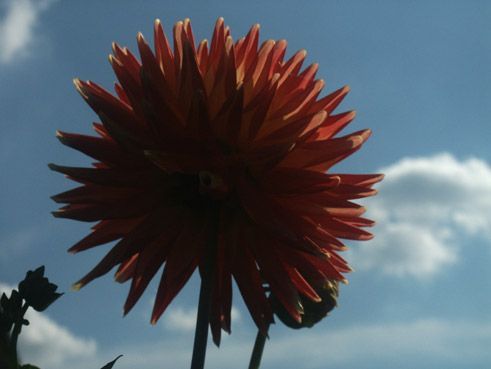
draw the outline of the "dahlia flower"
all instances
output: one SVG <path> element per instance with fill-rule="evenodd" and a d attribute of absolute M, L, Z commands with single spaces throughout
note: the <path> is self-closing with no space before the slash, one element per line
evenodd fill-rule
<path fill-rule="evenodd" d="M 333 166 L 359 149 L 371 134 L 368 129 L 341 136 L 337 135 L 355 116 L 354 112 L 333 113 L 350 89 L 346 86 L 320 98 L 324 80 L 316 79 L 317 63 L 301 69 L 306 53 L 302 50 L 285 59 L 286 40 L 267 40 L 258 47 L 259 25 L 253 26 L 247 35 L 234 42 L 221 17 L 216 23 L 211 42 L 204 40 L 196 45 L 189 19 L 174 24 L 173 41 L 167 38 L 159 21 L 154 22 L 154 51 L 139 33 L 137 37 L 140 58 L 114 42 L 109 60 L 117 78 L 114 95 L 92 81 L 74 80 L 78 92 L 99 117 L 101 123 L 94 123 L 95 136 L 57 132 L 57 136 L 62 143 L 96 159 L 91 169 L 50 164 L 51 169 L 66 175 L 81 186 L 52 197 L 57 202 L 65 204 L 54 216 L 96 223 L 91 233 L 68 250 L 75 253 L 117 240 L 107 254 L 90 272 L 74 285 L 77 289 L 117 267 L 115 277 L 118 282 L 131 282 L 123 312 L 130 311 L 159 269 L 163 267 L 151 319 L 155 323 L 197 268 L 203 273 L 207 257 L 212 260 L 211 309 L 208 318 L 215 343 L 219 344 L 221 329 L 231 332 L 232 280 L 236 283 L 255 324 L 264 333 L 274 317 L 269 292 L 294 322 L 301 323 L 304 313 L 303 300 L 318 302 L 333 295 L 319 292 L 319 288 L 307 281 L 345 281 L 344 274 L 352 270 L 339 253 L 347 248 L 340 239 L 367 240 L 373 237 L 365 229 L 374 223 L 362 217 L 365 209 L 350 200 L 375 195 L 373 184 L 382 179 L 379 174 L 339 174 L 332 171 Z"/>

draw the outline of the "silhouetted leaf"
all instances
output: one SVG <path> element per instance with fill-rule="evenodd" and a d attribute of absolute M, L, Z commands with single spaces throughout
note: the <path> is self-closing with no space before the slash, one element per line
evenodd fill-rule
<path fill-rule="evenodd" d="M 21 366 L 20 369 L 40 369 L 39 367 L 29 364 L 25 364 Z"/>
<path fill-rule="evenodd" d="M 119 358 L 123 356 L 124 355 L 120 355 L 117 357 L 112 361 L 103 366 L 101 369 L 111 369 L 115 363 Z"/>
<path fill-rule="evenodd" d="M 12 290 L 10 297 L 3 293 L 0 299 L 0 331 L 6 333 L 10 331 L 14 323 L 18 323 L 25 324 L 25 320 L 23 319 L 22 304 L 22 298 L 17 290 Z"/>

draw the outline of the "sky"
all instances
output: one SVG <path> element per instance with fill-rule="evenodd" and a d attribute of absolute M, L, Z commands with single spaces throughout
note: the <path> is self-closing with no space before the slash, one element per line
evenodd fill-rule
<path fill-rule="evenodd" d="M 110 89 L 115 79 L 107 59 L 113 40 L 136 51 L 136 34 L 140 31 L 151 40 L 153 20 L 159 17 L 168 31 L 176 21 L 190 17 L 197 39 L 210 38 L 215 21 L 220 15 L 231 28 L 234 39 L 242 37 L 255 22 L 261 24 L 261 39 L 287 39 L 289 56 L 301 48 L 308 51 L 308 62 L 320 64 L 318 76 L 326 81 L 325 94 L 348 84 L 352 89 L 338 111 L 356 109 L 357 117 L 344 133 L 371 127 L 373 135 L 362 150 L 335 168 L 342 173 L 386 173 L 377 196 L 362 202 L 369 209 L 367 216 L 377 221 L 371 242 L 349 242 L 350 250 L 344 255 L 356 271 L 348 276 L 350 284 L 342 287 L 338 308 L 312 329 L 293 331 L 278 324 L 272 327 L 263 358 L 263 369 L 330 369 L 488 368 L 491 361 L 491 182 L 491 56 L 490 1 L 434 1 L 234 1 L 137 1 L 0 0 L 0 291 L 12 290 L 28 270 L 45 264 L 48 277 L 66 293 L 44 313 L 29 312 L 30 324 L 21 335 L 22 360 L 37 364 L 44 369 L 96 369 L 123 353 L 115 369 L 158 369 L 188 367 L 190 360 L 199 282 L 195 275 L 155 327 L 149 324 L 156 284 L 152 283 L 134 310 L 123 319 L 122 310 L 128 286 L 115 283 L 109 274 L 76 293 L 69 288 L 105 254 L 107 246 L 72 256 L 65 250 L 88 232 L 89 224 L 53 218 L 49 213 L 57 208 L 49 196 L 74 187 L 70 182 L 48 169 L 47 164 L 83 165 L 90 162 L 79 153 L 64 147 L 55 139 L 55 130 L 89 134 L 95 117 L 72 86 L 72 78 L 91 79 Z M 246 368 L 256 331 L 238 292 L 234 294 L 232 335 L 225 337 L 219 349 L 209 344 L 206 368 Z"/>

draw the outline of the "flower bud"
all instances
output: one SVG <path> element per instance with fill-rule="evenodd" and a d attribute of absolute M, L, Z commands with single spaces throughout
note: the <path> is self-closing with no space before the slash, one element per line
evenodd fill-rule
<path fill-rule="evenodd" d="M 33 271 L 28 271 L 24 280 L 19 283 L 18 287 L 20 294 L 27 304 L 37 311 L 43 311 L 63 294 L 55 292 L 57 288 L 56 285 L 49 282 L 48 278 L 44 277 L 44 266 L 42 266 Z"/>
<path fill-rule="evenodd" d="M 310 328 L 327 316 L 329 312 L 337 306 L 338 288 L 338 281 L 325 280 L 324 282 L 312 286 L 322 300 L 319 302 L 315 302 L 304 296 L 299 296 L 303 307 L 303 313 L 301 323 L 297 322 L 286 310 L 273 294 L 270 297 L 271 306 L 276 316 L 287 326 L 291 328 L 298 329 L 306 327 Z"/>

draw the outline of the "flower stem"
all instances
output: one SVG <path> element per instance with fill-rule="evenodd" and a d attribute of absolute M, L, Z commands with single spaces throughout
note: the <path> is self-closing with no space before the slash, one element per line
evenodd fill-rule
<path fill-rule="evenodd" d="M 18 338 L 22 328 L 24 316 L 29 307 L 29 306 L 26 302 L 22 307 L 21 311 L 20 318 L 19 320 L 15 322 L 10 341 L 11 346 L 11 350 L 14 361 L 16 365 L 20 365 L 18 363 L 17 344 Z"/>
<path fill-rule="evenodd" d="M 217 244 L 216 232 L 218 231 L 218 227 L 215 227 L 211 233 L 215 235 L 209 239 L 205 252 L 204 261 L 204 266 L 201 278 L 201 283 L 195 333 L 192 359 L 191 364 L 191 369 L 204 369 L 208 334 L 209 319 L 211 307 L 212 288 L 214 280 L 214 274 Z M 218 219 L 216 219 L 215 226 L 218 222 Z"/>
<path fill-rule="evenodd" d="M 211 283 L 205 279 L 205 276 L 203 275 L 201 284 L 198 309 L 193 351 L 191 365 L 191 369 L 203 369 L 205 360 L 206 351 L 208 334 L 208 328 L 210 307 Z"/>
<path fill-rule="evenodd" d="M 258 331 L 254 346 L 249 365 L 249 369 L 259 369 L 260 367 L 263 352 L 267 336 L 267 334 L 263 334 L 259 329 Z"/>

